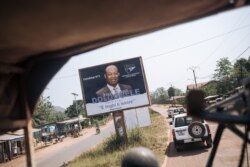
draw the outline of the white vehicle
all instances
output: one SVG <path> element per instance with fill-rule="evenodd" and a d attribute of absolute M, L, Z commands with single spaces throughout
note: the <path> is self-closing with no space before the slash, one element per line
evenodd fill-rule
<path fill-rule="evenodd" d="M 175 107 L 170 107 L 172 108 L 169 108 L 167 112 L 168 112 L 168 117 L 171 118 L 175 115 L 179 114 L 179 109 Z"/>
<path fill-rule="evenodd" d="M 209 126 L 205 121 L 200 119 L 188 116 L 187 115 L 186 113 L 177 115 L 174 117 L 172 122 L 170 122 L 172 128 L 172 132 L 174 144 L 177 151 L 180 151 L 184 144 L 188 143 L 199 142 L 206 142 L 206 146 L 209 147 L 213 146 L 212 145 L 212 139 Z"/>
<path fill-rule="evenodd" d="M 179 113 L 179 114 L 184 113 L 186 113 L 186 109 L 183 107 L 178 107 Z"/>

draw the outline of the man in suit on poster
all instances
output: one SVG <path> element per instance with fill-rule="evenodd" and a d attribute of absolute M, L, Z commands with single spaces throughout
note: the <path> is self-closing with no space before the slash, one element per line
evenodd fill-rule
<path fill-rule="evenodd" d="M 113 65 L 110 65 L 105 68 L 105 72 L 104 77 L 106 79 L 107 85 L 95 92 L 98 97 L 102 97 L 102 101 L 107 101 L 115 99 L 126 96 L 128 96 L 129 92 L 132 91 L 132 86 L 118 83 L 119 81 L 120 74 L 118 69 L 117 66 Z"/>

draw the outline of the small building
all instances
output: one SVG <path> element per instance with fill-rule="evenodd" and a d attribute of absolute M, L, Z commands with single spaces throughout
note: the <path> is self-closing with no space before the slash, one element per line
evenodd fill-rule
<path fill-rule="evenodd" d="M 35 140 L 39 140 L 41 137 L 41 129 L 36 128 L 32 128 L 33 137 Z M 15 135 L 24 136 L 24 130 L 22 129 L 20 129 L 16 131 L 10 133 L 10 132 L 7 134 Z"/>
<path fill-rule="evenodd" d="M 24 133 L 24 132 L 23 128 L 13 132 L 9 132 L 6 134 L 0 135 L 0 162 L 4 162 L 12 160 L 12 159 L 21 154 L 25 153 Z M 34 129 L 33 127 L 32 132 L 33 132 L 34 146 L 36 146 L 37 142 L 40 141 L 41 141 L 41 130 L 39 129 Z"/>
<path fill-rule="evenodd" d="M 33 141 L 35 147 L 37 143 L 41 141 L 42 135 L 41 129 L 33 128 L 32 127 Z M 12 132 L 10 132 L 7 134 L 14 135 L 24 136 L 24 131 L 23 129 L 19 129 L 19 130 Z"/>
<path fill-rule="evenodd" d="M 15 157 L 19 155 L 24 153 L 25 152 L 24 141 L 24 136 L 22 135 L 17 135 L 7 134 L 3 134 L 5 135 L 0 135 L 0 162 L 4 162 L 12 160 Z"/>
<path fill-rule="evenodd" d="M 203 83 L 191 84 L 187 85 L 187 91 L 186 89 L 187 92 L 194 89 L 199 89 L 207 84 L 209 82 L 201 82 Z"/>
<path fill-rule="evenodd" d="M 58 130 L 58 135 L 62 135 L 66 136 L 70 135 L 73 129 L 75 129 L 75 128 L 77 125 L 80 131 L 84 125 L 86 120 L 87 120 L 89 119 L 81 116 L 78 117 L 74 118 L 64 121 L 60 122 L 58 122 L 56 123 Z"/>
<path fill-rule="evenodd" d="M 197 87 L 196 84 L 191 84 L 187 85 L 186 93 L 187 92 L 191 91 L 189 90 L 198 89 L 204 89 L 206 87 L 216 87 L 216 86 L 218 82 L 214 80 L 210 80 L 212 81 L 205 82 L 197 83 Z"/>
<path fill-rule="evenodd" d="M 49 123 L 35 127 L 42 130 L 40 132 L 39 134 L 36 134 L 38 138 L 37 142 L 40 142 L 41 141 L 45 143 L 45 145 L 48 143 L 52 143 L 54 138 L 57 138 L 58 134 L 58 130 L 56 122 L 51 122 L 53 123 Z M 34 132 L 33 135 L 34 137 Z"/>

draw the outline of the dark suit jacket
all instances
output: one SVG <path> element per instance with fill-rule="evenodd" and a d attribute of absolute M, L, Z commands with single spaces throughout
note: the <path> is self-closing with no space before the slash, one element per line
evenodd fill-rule
<path fill-rule="evenodd" d="M 107 86 L 106 86 L 102 88 L 97 91 L 96 94 L 98 97 L 102 97 L 106 95 L 104 94 L 111 94 L 111 92 Z M 121 91 L 126 90 L 132 90 L 132 87 L 130 85 L 120 84 L 119 85 L 119 86 L 121 90 Z"/>

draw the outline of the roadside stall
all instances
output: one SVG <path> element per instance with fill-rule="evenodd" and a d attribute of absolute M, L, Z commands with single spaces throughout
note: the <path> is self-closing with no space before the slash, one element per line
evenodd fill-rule
<path fill-rule="evenodd" d="M 5 162 L 11 160 L 19 155 L 24 153 L 25 152 L 24 143 L 24 136 L 22 135 L 15 135 L 5 134 L 0 136 L 0 162 Z"/>
<path fill-rule="evenodd" d="M 73 135 L 75 131 L 79 132 L 81 131 L 84 124 L 84 121 L 88 119 L 80 116 L 78 118 L 74 118 L 64 121 L 55 123 L 57 124 L 58 131 L 58 135 L 60 136 L 64 135 L 65 136 Z"/>

